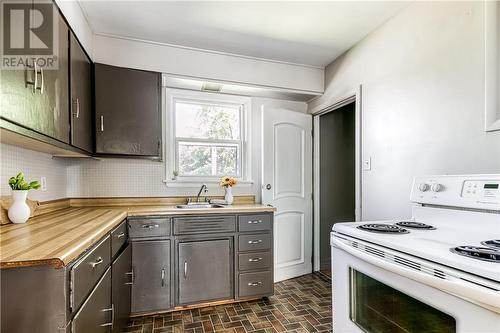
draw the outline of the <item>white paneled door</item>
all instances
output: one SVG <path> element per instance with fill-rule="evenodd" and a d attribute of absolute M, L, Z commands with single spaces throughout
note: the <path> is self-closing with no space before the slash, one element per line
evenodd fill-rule
<path fill-rule="evenodd" d="M 312 115 L 293 111 L 288 109 L 264 106 L 262 118 L 263 122 L 263 156 L 262 203 L 271 204 L 277 208 L 274 221 L 274 276 L 276 282 L 313 272 L 311 259 L 312 253 Z"/>

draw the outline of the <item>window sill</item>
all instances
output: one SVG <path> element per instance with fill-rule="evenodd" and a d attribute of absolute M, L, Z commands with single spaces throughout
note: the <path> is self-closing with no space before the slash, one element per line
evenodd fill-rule
<path fill-rule="evenodd" d="M 163 180 L 167 187 L 190 188 L 199 188 L 203 184 L 207 185 L 208 188 L 216 188 L 220 187 L 218 180 L 205 180 L 207 181 L 197 180 L 180 179 L 176 180 Z M 239 179 L 236 187 L 250 187 L 254 185 L 254 181 L 250 180 L 243 181 Z"/>

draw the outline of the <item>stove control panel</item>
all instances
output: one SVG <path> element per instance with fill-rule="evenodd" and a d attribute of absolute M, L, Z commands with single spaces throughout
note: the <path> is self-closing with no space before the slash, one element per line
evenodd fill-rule
<path fill-rule="evenodd" d="M 462 191 L 462 197 L 467 198 L 490 198 L 494 199 L 500 197 L 500 183 L 497 181 L 479 181 L 469 180 L 464 182 L 464 185 Z"/>
<path fill-rule="evenodd" d="M 415 178 L 411 195 L 411 200 L 416 203 L 471 208 L 494 210 L 500 211 L 500 174 L 493 174 L 489 175 L 460 175 L 454 176 L 450 175 L 442 176 L 424 176 Z"/>

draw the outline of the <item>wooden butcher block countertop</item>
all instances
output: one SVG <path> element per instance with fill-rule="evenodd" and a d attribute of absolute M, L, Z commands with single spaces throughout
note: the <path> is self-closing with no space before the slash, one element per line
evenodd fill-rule
<path fill-rule="evenodd" d="M 0 268 L 6 268 L 48 265 L 58 268 L 64 267 L 77 258 L 113 229 L 128 216 L 169 215 L 176 215 L 223 214 L 273 212 L 276 208 L 257 204 L 242 204 L 222 208 L 202 209 L 180 209 L 173 206 L 146 205 L 128 206 L 70 207 L 30 218 L 26 224 L 8 224 L 0 227 Z"/>
<path fill-rule="evenodd" d="M 10 224 L 0 227 L 0 268 L 46 265 L 51 265 L 56 268 L 60 268 L 66 265 L 79 256 L 93 245 L 127 217 L 127 213 L 122 210 L 112 209 L 78 208 L 67 208 L 50 213 L 34 217 L 24 224 Z"/>

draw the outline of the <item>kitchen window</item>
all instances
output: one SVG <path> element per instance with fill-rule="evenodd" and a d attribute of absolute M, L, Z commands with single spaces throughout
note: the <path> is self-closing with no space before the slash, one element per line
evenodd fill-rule
<path fill-rule="evenodd" d="M 233 176 L 241 181 L 248 180 L 249 168 L 246 164 L 248 156 L 248 146 L 247 133 L 248 129 L 247 116 L 250 99 L 211 93 L 173 90 L 169 89 L 167 93 L 168 137 L 167 168 L 167 183 L 184 183 L 217 182 L 221 176 Z"/>

